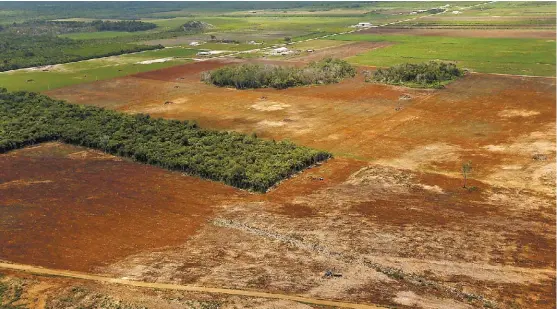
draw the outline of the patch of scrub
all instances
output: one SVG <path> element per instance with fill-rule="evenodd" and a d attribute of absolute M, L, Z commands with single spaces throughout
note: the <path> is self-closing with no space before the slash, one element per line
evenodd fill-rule
<path fill-rule="evenodd" d="M 539 113 L 541 112 L 531 110 L 517 109 L 511 109 L 509 110 L 504 110 L 498 113 L 499 118 L 500 117 L 506 118 L 523 117 L 529 117 L 537 115 L 541 114 Z"/>
<path fill-rule="evenodd" d="M 168 58 L 163 58 L 148 60 L 137 62 L 137 64 L 146 64 L 161 63 L 174 60 L 174 57 L 166 57 Z"/>
<path fill-rule="evenodd" d="M 255 104 L 251 105 L 251 109 L 252 108 L 259 111 L 275 111 L 282 110 L 291 106 L 288 104 L 282 103 L 274 101 L 262 101 Z"/>

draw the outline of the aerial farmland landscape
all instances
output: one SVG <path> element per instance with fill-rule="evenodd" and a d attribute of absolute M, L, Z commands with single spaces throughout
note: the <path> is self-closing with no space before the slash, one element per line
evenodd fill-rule
<path fill-rule="evenodd" d="M 472 308 L 556 309 L 556 1 L 360 1 L 306 2 L 260 1 L 0 2 L 0 309 L 82 309 L 385 308 L 462 309 Z"/>

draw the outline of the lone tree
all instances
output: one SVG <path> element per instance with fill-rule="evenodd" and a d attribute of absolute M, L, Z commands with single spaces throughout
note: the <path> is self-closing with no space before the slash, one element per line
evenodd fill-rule
<path fill-rule="evenodd" d="M 472 164 L 470 160 L 462 165 L 462 172 L 464 179 L 463 189 L 464 188 L 466 188 L 467 181 L 467 177 L 468 175 L 472 170 Z"/>

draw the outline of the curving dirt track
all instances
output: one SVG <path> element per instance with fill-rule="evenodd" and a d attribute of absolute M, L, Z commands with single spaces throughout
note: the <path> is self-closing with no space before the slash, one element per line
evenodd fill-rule
<path fill-rule="evenodd" d="M 27 272 L 40 275 L 58 276 L 77 279 L 81 279 L 100 282 L 146 288 L 169 290 L 176 290 L 196 292 L 224 294 L 263 298 L 279 299 L 299 302 L 317 305 L 332 306 L 342 308 L 367 309 L 379 309 L 380 307 L 373 305 L 341 302 L 324 300 L 320 299 L 281 294 L 242 290 L 217 288 L 171 284 L 135 281 L 113 278 L 97 275 L 60 270 L 37 267 L 31 265 L 15 264 L 0 262 L 0 268 Z"/>

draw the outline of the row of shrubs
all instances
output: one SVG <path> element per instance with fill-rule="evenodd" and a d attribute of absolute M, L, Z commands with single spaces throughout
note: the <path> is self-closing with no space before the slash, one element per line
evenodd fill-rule
<path fill-rule="evenodd" d="M 408 63 L 393 66 L 389 68 L 381 68 L 368 75 L 367 81 L 381 83 L 414 87 L 437 88 L 442 87 L 449 82 L 464 75 L 465 71 L 457 67 L 454 63 L 435 61 L 425 62 L 427 63 L 413 64 Z"/>
<path fill-rule="evenodd" d="M 225 183 L 237 187 L 263 192 L 278 182 L 307 167 L 331 157 L 329 153 L 295 145 L 287 141 L 276 142 L 234 132 L 226 132 L 201 129 L 194 123 L 186 121 L 155 119 L 143 114 L 130 115 L 97 107 L 68 104 L 37 93 L 27 92 L 18 92 L 10 93 L 0 87 L 0 153 L 40 142 L 59 140 L 66 143 L 98 149 L 112 154 L 131 158 L 137 161 L 158 166 Z"/>
<path fill-rule="evenodd" d="M 202 73 L 202 80 L 211 84 L 222 87 L 234 87 L 238 89 L 263 88 L 270 88 L 283 89 L 298 86 L 316 84 L 326 84 L 337 83 L 347 77 L 354 77 L 356 74 L 356 69 L 346 61 L 338 59 L 328 58 L 317 62 L 313 62 L 302 68 L 287 66 L 279 66 L 255 64 L 245 64 L 237 66 L 228 66 L 211 71 Z"/>

